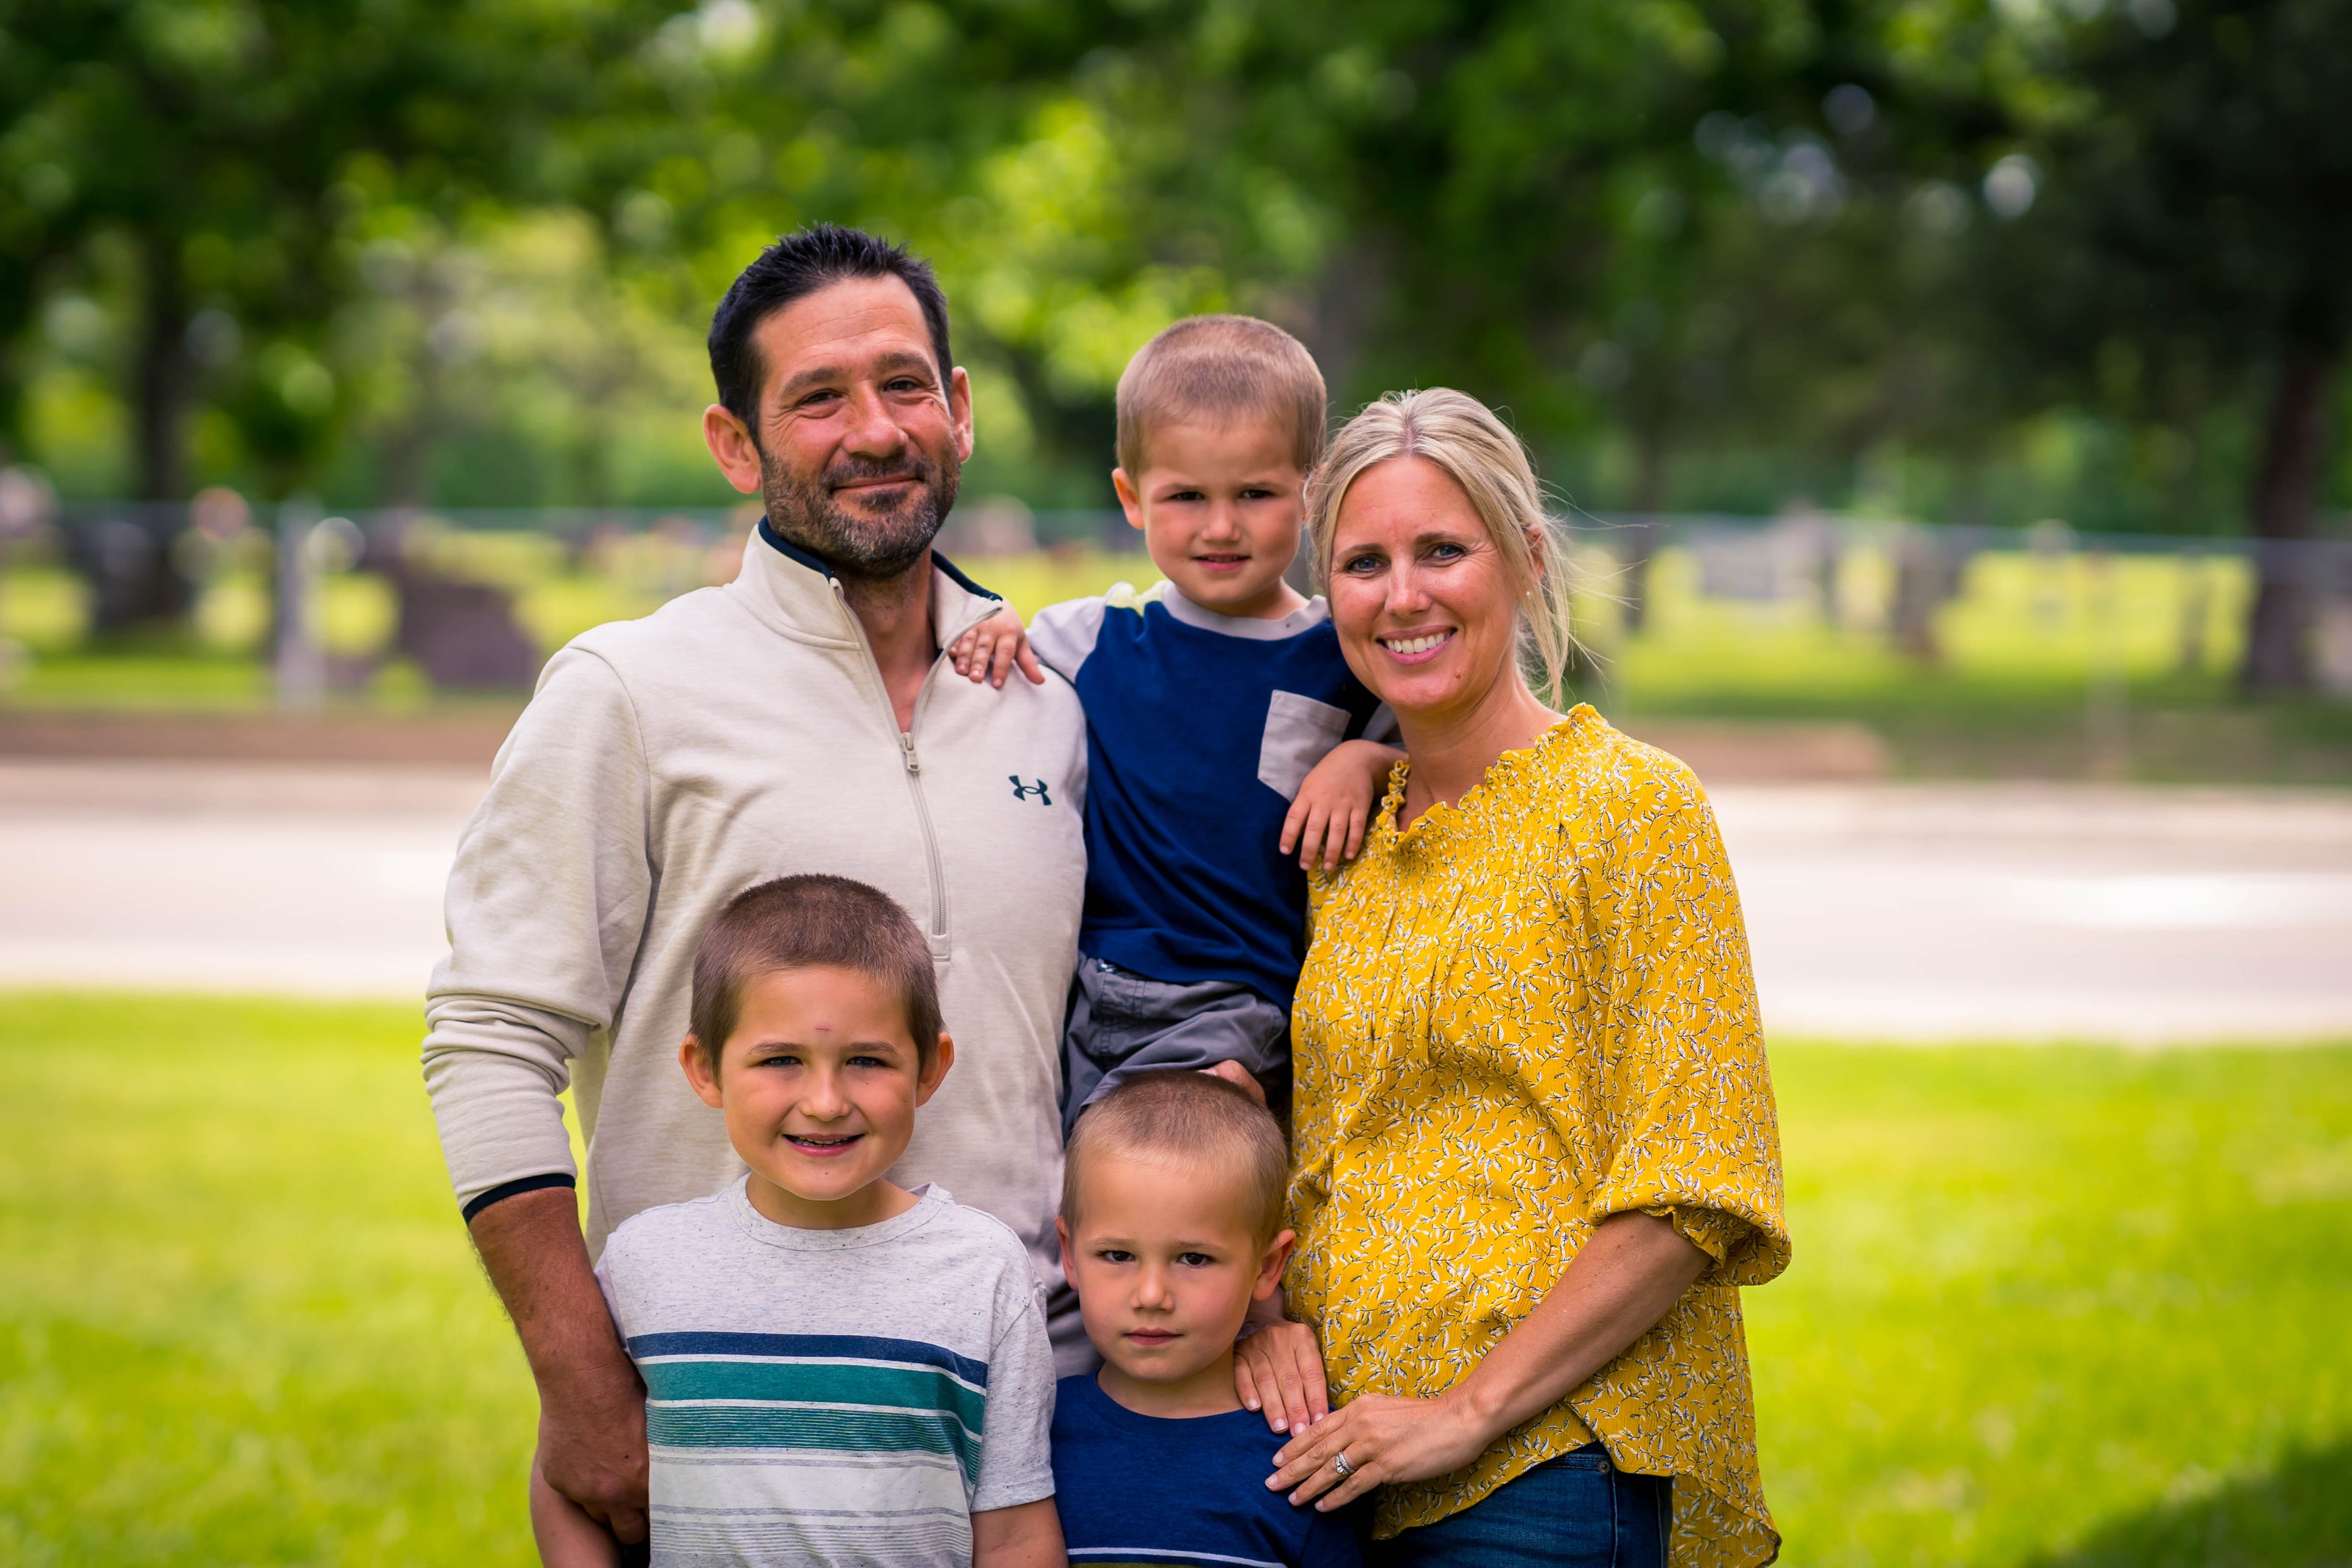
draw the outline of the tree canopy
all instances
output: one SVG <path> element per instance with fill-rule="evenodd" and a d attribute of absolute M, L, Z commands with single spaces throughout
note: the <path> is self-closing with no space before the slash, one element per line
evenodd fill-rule
<path fill-rule="evenodd" d="M 2352 11 L 2326 0 L 0 0 L 0 444 L 74 494 L 176 498 L 215 481 L 268 497 L 307 487 L 352 504 L 661 503 L 718 498 L 694 435 L 702 324 L 724 283 L 768 237 L 823 216 L 907 238 L 940 265 L 981 401 L 976 485 L 1052 508 L 1105 501 L 1111 385 L 1135 346 L 1185 311 L 1247 308 L 1297 329 L 1321 359 L 1342 410 L 1392 386 L 1452 382 L 1507 408 L 1568 500 L 1593 509 L 1770 511 L 1797 501 L 1962 521 L 2306 538 L 2352 493 L 2341 444 L 2352 285 L 2341 261 L 2352 216 Z M 2248 678 L 2301 685 L 2311 591 L 2287 574 L 2266 591 Z"/>

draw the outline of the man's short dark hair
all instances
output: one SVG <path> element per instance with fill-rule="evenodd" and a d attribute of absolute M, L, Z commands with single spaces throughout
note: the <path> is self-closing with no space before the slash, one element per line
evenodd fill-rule
<path fill-rule="evenodd" d="M 738 276 L 714 311 L 707 344 L 719 401 L 758 438 L 760 401 L 767 371 L 753 337 L 761 321 L 802 298 L 839 281 L 898 277 L 914 295 L 927 323 L 944 392 L 952 376 L 947 300 L 930 264 L 906 249 L 861 230 L 821 222 L 777 239 Z"/>
<path fill-rule="evenodd" d="M 705 929 L 694 958 L 688 1027 L 706 1062 L 716 1075 L 726 1040 L 736 1030 L 744 988 L 763 976 L 786 971 L 835 967 L 870 977 L 898 994 L 904 1004 L 908 1029 L 925 1068 L 936 1054 L 942 1021 L 929 943 L 907 912 L 889 896 L 865 883 L 833 874 L 800 874 L 761 883 L 732 898 Z"/>

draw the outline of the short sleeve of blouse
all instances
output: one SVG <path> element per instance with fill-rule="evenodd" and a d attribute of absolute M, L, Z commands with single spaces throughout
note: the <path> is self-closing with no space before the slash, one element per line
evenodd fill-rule
<path fill-rule="evenodd" d="M 1602 1117 L 1608 1131 L 1609 1164 L 1592 1200 L 1592 1221 L 1632 1209 L 1665 1218 L 1714 1260 L 1708 1281 L 1752 1286 L 1775 1277 L 1789 1261 L 1776 1113 L 1738 897 L 1712 809 L 1685 768 L 1643 747 L 1653 765 L 1636 771 L 1605 818 L 1585 877 L 1590 915 L 1596 928 L 1591 984 L 1603 1013 Z"/>

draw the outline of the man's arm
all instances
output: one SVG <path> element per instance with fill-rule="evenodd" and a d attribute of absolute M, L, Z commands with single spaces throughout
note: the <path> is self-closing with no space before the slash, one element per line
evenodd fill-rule
<path fill-rule="evenodd" d="M 541 1467 L 547 1483 L 631 1541 L 645 1538 L 646 1463 L 643 1395 L 590 1266 L 578 1219 L 572 1163 L 559 1098 L 575 1061 L 613 1020 L 641 938 L 652 892 L 646 750 L 627 693 L 610 664 L 576 647 L 558 655 L 499 756 L 487 796 L 461 839 L 446 900 L 451 951 L 433 977 L 424 1067 L 456 1195 L 484 1266 L 516 1326 L 541 1396 Z"/>
<path fill-rule="evenodd" d="M 575 1192 L 568 1187 L 524 1192 L 478 1211 L 468 1228 L 487 1271 L 516 1328 L 542 1400 L 538 1467 L 551 1487 L 605 1525 L 624 1542 L 646 1539 L 647 1463 L 643 1384 L 626 1354 L 591 1267 L 578 1219 Z"/>

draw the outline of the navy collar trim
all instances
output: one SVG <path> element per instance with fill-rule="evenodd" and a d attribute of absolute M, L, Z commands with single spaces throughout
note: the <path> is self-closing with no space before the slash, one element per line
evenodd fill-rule
<path fill-rule="evenodd" d="M 937 568 L 953 582 L 975 596 L 1001 602 L 1003 596 L 977 583 L 959 569 L 942 554 L 933 549 L 932 559 Z"/>
<path fill-rule="evenodd" d="M 837 575 L 822 559 L 787 540 L 773 529 L 768 518 L 763 516 L 758 524 L 757 534 L 762 541 L 786 557 L 831 580 Z M 1002 602 L 1003 596 L 975 582 L 935 549 L 930 556 L 934 565 L 954 583 L 975 596 Z"/>
<path fill-rule="evenodd" d="M 762 515 L 757 528 L 758 537 L 768 545 L 789 559 L 831 580 L 835 577 L 834 571 L 823 559 L 785 539 L 772 528 L 768 518 Z"/>

